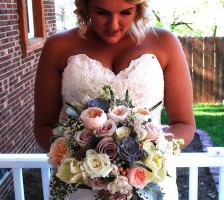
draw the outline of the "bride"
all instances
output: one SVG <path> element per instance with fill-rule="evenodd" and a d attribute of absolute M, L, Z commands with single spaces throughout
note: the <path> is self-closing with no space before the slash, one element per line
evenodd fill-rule
<path fill-rule="evenodd" d="M 44 150 L 49 151 L 53 127 L 60 117 L 65 118 L 65 102 L 72 102 L 70 101 L 82 102 L 88 99 L 92 99 L 98 96 L 103 85 L 111 85 L 118 97 L 123 98 L 127 89 L 128 89 L 134 105 L 149 108 L 162 100 L 163 104 L 152 113 L 153 122 L 159 125 L 161 112 L 163 105 L 166 110 L 169 124 L 169 128 L 165 131 L 174 133 L 175 138 L 183 138 L 185 142 L 185 146 L 189 144 L 193 137 L 195 126 L 192 105 L 192 90 L 191 79 L 185 57 L 181 46 L 176 36 L 167 30 L 148 26 L 149 19 L 148 12 L 148 0 L 75 0 L 76 12 L 79 27 L 64 32 L 58 33 L 48 38 L 42 51 L 37 71 L 35 87 L 35 109 L 34 132 L 37 141 Z M 165 194 L 164 199 L 178 199 L 175 175 L 174 171 L 174 175 L 165 179 L 166 180 L 160 184 Z M 62 199 L 78 199 L 82 200 L 87 199 L 94 199 L 94 192 L 90 190 L 81 189 L 77 191 L 61 198 Z"/>

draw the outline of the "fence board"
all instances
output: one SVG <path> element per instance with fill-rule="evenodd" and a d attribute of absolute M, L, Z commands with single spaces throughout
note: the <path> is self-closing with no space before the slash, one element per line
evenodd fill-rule
<path fill-rule="evenodd" d="M 179 37 L 180 41 L 183 47 L 184 52 L 189 66 L 189 69 L 191 73 L 194 93 L 194 103 L 221 103 L 224 98 L 224 55 L 224 37 L 204 37 L 206 38 L 199 37 L 195 38 L 191 37 Z"/>
<path fill-rule="evenodd" d="M 224 56 L 222 56 L 222 47 L 224 39 L 224 38 L 217 37 L 216 39 L 215 37 L 215 47 L 216 57 L 215 64 L 216 62 L 215 77 L 215 99 L 223 99 L 222 86 L 223 76 L 222 67 L 224 63 L 223 64 L 222 60 Z"/>
<path fill-rule="evenodd" d="M 214 85 L 214 48 L 214 41 L 213 43 L 214 38 L 205 37 L 205 53 L 204 58 L 205 56 L 204 71 L 204 95 L 203 95 L 205 99 L 204 98 L 204 102 L 209 102 L 214 103 L 214 89 L 213 91 Z"/>
<path fill-rule="evenodd" d="M 193 41 L 193 47 L 194 45 L 193 54 L 193 84 L 194 98 L 194 102 L 199 102 L 203 101 L 203 91 L 204 93 L 203 86 L 203 54 L 204 42 L 203 38 L 194 38 Z"/>

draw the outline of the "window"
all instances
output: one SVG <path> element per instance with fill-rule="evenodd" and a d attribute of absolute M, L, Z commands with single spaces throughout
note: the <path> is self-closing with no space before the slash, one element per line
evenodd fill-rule
<path fill-rule="evenodd" d="M 26 0 L 26 4 L 27 20 L 28 32 L 28 36 L 29 40 L 30 38 L 34 38 L 34 28 L 33 13 L 33 9 L 32 0 Z"/>
<path fill-rule="evenodd" d="M 25 55 L 37 49 L 42 48 L 45 41 L 46 35 L 45 27 L 44 8 L 43 0 L 18 0 L 17 3 L 18 3 L 19 19 L 20 39 L 21 46 L 23 54 Z"/>

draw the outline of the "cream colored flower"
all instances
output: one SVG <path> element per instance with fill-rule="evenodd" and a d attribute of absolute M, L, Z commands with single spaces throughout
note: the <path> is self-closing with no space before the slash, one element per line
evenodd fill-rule
<path fill-rule="evenodd" d="M 97 128 L 104 124 L 107 120 L 107 116 L 105 112 L 101 109 L 96 107 L 91 107 L 83 111 L 82 112 L 80 116 L 80 117 L 82 121 L 84 126 L 89 129 L 92 130 Z"/>
<path fill-rule="evenodd" d="M 135 129 L 136 134 L 137 132 L 137 137 L 139 141 L 141 141 L 145 139 L 147 135 L 147 131 L 143 128 L 141 127 L 137 127 L 139 128 Z"/>
<path fill-rule="evenodd" d="M 106 177 L 110 173 L 113 168 L 111 167 L 111 163 L 108 156 L 105 154 L 97 154 L 94 150 L 90 149 L 91 150 L 87 150 L 86 155 L 86 157 L 83 163 L 83 168 L 84 170 L 90 178 L 102 177 Z"/>
<path fill-rule="evenodd" d="M 83 182 L 82 172 L 80 168 L 81 164 L 81 161 L 77 161 L 76 159 L 72 158 L 67 158 L 69 159 L 64 159 L 61 164 L 58 168 L 58 171 L 56 175 L 59 179 L 65 182 L 70 183 L 78 183 Z"/>
<path fill-rule="evenodd" d="M 131 130 L 130 129 L 130 128 L 123 126 L 118 128 L 117 129 L 115 134 L 115 138 L 116 142 L 118 142 L 122 140 L 124 138 L 129 136 Z"/>
<path fill-rule="evenodd" d="M 152 154 L 150 154 L 143 162 L 144 164 L 152 170 L 152 172 L 148 172 L 148 176 L 150 180 L 150 181 L 155 182 L 159 182 L 164 180 L 167 174 L 167 172 L 165 168 L 166 164 L 166 160 L 164 156 L 159 152 Z"/>
<path fill-rule="evenodd" d="M 156 144 L 156 148 L 163 153 L 167 152 L 165 153 L 169 154 L 172 150 L 173 149 L 169 149 L 169 144 L 168 140 L 165 140 L 167 139 L 163 136 L 159 136 L 156 140 L 155 142 Z"/>
<path fill-rule="evenodd" d="M 107 186 L 107 190 L 110 191 L 111 194 L 116 194 L 114 193 L 118 192 L 122 194 L 128 194 L 128 193 L 132 188 L 133 187 L 129 184 L 128 179 L 126 176 L 117 176 L 114 181 L 110 182 Z"/>
<path fill-rule="evenodd" d="M 155 151 L 156 151 L 156 148 L 154 144 L 152 143 L 150 139 L 148 139 L 144 141 L 143 144 L 143 149 L 149 154 L 150 154 Z"/>

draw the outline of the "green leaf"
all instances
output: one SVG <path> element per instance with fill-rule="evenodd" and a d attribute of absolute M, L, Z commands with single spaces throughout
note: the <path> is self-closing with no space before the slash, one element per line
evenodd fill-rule
<path fill-rule="evenodd" d="M 152 169 L 151 169 L 143 163 L 137 161 L 132 164 L 138 166 L 139 166 L 149 171 L 150 172 L 152 172 Z"/>
<path fill-rule="evenodd" d="M 147 199 L 152 200 L 163 200 L 164 195 L 161 190 L 161 188 L 158 184 L 158 183 L 151 182 L 146 185 L 148 186 L 146 186 L 142 189 L 140 189 L 136 190 L 136 192 L 139 196 L 139 197 L 144 199 L 145 198 L 147 197 Z"/>
<path fill-rule="evenodd" d="M 162 102 L 162 101 L 158 102 L 157 104 L 150 108 L 149 109 L 150 112 L 157 108 Z"/>

